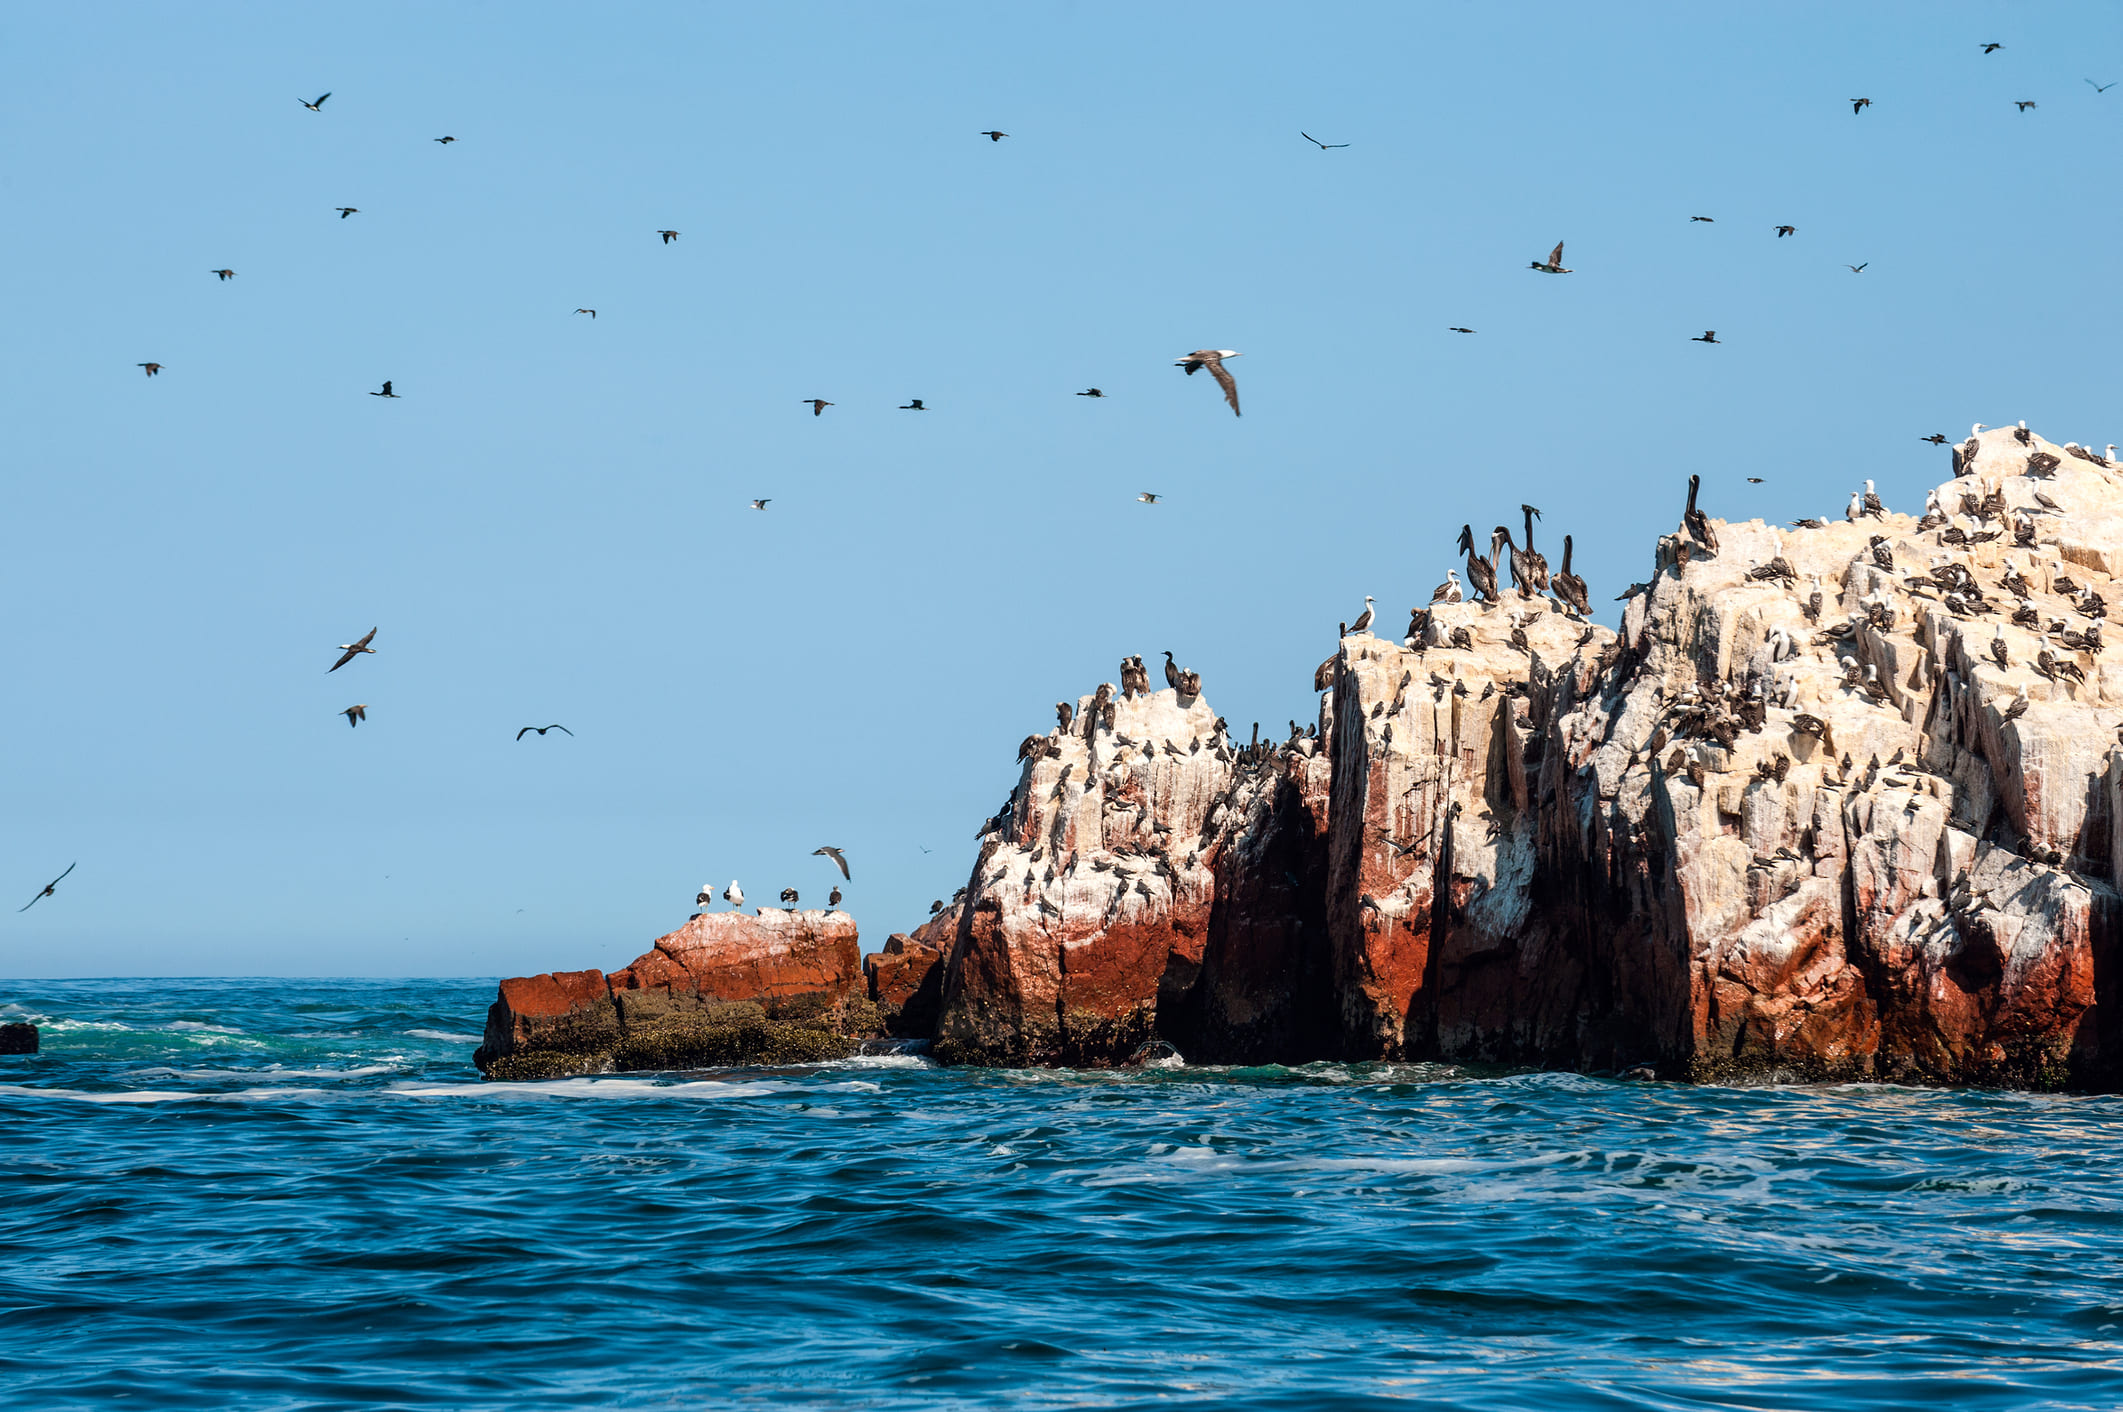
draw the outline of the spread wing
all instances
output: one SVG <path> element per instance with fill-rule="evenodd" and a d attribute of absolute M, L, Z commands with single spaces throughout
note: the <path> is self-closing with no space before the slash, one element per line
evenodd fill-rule
<path fill-rule="evenodd" d="M 846 861 L 841 850 L 834 847 L 827 846 L 814 850 L 814 856 L 828 856 L 842 871 L 845 880 L 851 880 L 851 875 Z"/>
<path fill-rule="evenodd" d="M 1240 414 L 1239 401 L 1234 379 L 1220 359 L 1205 364 L 1223 389 L 1227 401 L 1233 409 L 1235 416 Z"/>
<path fill-rule="evenodd" d="M 555 723 L 546 729 L 561 729 L 563 733 L 568 734 L 572 737 L 573 732 L 561 724 Z"/>
<path fill-rule="evenodd" d="M 1560 266 L 1564 247 L 1564 242 L 1559 241 L 1549 257 L 1548 264 Z"/>
<path fill-rule="evenodd" d="M 334 672 L 348 663 L 359 653 L 353 649 L 348 649 L 343 653 L 342 657 L 335 662 L 328 672 Z"/>
<path fill-rule="evenodd" d="M 515 739 L 519 742 L 524 735 L 535 728 L 527 726 L 520 729 Z"/>
<path fill-rule="evenodd" d="M 352 646 L 356 649 L 366 648 L 376 635 L 378 630 L 375 626 Z"/>
<path fill-rule="evenodd" d="M 331 96 L 331 92 L 326 92 L 319 97 L 315 102 L 315 106 L 319 106 Z"/>

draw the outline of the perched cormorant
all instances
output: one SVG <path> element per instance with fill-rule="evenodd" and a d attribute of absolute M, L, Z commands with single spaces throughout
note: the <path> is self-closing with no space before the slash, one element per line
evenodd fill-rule
<path fill-rule="evenodd" d="M 1181 686 L 1181 671 L 1176 667 L 1172 651 L 1166 650 L 1163 655 L 1166 659 L 1164 666 L 1164 675 L 1169 686 L 1176 690 Z"/>

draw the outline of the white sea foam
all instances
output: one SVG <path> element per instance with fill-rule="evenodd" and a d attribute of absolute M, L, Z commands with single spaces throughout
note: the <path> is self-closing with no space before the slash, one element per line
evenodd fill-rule
<path fill-rule="evenodd" d="M 764 1096 L 787 1091 L 789 1084 L 703 1080 L 668 1083 L 622 1078 L 572 1078 L 539 1082 L 439 1084 L 396 1084 L 382 1091 L 395 1096 L 422 1098 L 464 1098 L 510 1100 L 548 1098 L 634 1099 L 649 1098 L 726 1099 Z"/>
<path fill-rule="evenodd" d="M 409 1037 L 445 1042 L 478 1044 L 484 1036 L 456 1033 L 426 1029 L 412 1029 L 402 1033 Z"/>
<path fill-rule="evenodd" d="M 240 1029 L 198 1022 L 184 1021 L 174 1021 L 165 1027 L 172 1032 L 196 1032 L 234 1035 L 243 1033 Z"/>
<path fill-rule="evenodd" d="M 198 1068 L 187 1069 L 157 1068 L 131 1071 L 129 1076 L 139 1078 L 180 1078 L 209 1081 L 218 1079 L 237 1078 L 276 1080 L 292 1078 L 357 1078 L 401 1072 L 403 1063 L 378 1063 L 348 1068 L 285 1068 L 276 1065 L 258 1069 Z"/>
<path fill-rule="evenodd" d="M 94 1092 L 57 1088 L 39 1088 L 15 1085 L 0 1085 L 0 1097 L 56 1099 L 103 1104 L 150 1104 L 174 1102 L 256 1102 L 298 1097 L 334 1097 L 332 1090 L 312 1088 L 252 1088 L 235 1092 L 211 1094 L 154 1090 L 123 1090 L 115 1092 Z"/>

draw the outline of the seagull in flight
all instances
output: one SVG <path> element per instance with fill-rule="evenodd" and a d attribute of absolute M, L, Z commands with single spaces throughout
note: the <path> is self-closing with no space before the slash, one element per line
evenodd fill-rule
<path fill-rule="evenodd" d="M 662 243 L 668 245 L 679 237 L 680 231 L 665 229 L 657 231 L 662 239 Z"/>
<path fill-rule="evenodd" d="M 1093 387 L 1079 392 L 1074 395 L 1084 397 L 1103 398 L 1105 395 L 1102 390 L 1096 387 Z"/>
<path fill-rule="evenodd" d="M 372 627 L 369 632 L 352 644 L 341 644 L 338 649 L 343 654 L 327 672 L 335 672 L 359 655 L 375 655 L 375 650 L 367 646 L 377 634 L 378 628 Z"/>
<path fill-rule="evenodd" d="M 221 282 L 225 282 L 229 279 L 235 277 L 236 273 L 233 269 L 217 269 L 210 272 L 215 274 Z"/>
<path fill-rule="evenodd" d="M 809 399 L 800 399 L 800 401 L 807 403 L 813 407 L 814 417 L 821 416 L 824 409 L 835 404 L 820 398 L 813 398 Z"/>
<path fill-rule="evenodd" d="M 359 213 L 359 208 L 347 207 L 332 208 L 339 211 L 343 220 L 354 214 Z"/>
<path fill-rule="evenodd" d="M 2089 78 L 2083 81 L 2085 81 L 2096 89 L 2097 94 L 2107 91 L 2108 89 L 2116 86 L 2116 82 L 2113 81 L 2107 84 L 2099 84 Z"/>
<path fill-rule="evenodd" d="M 978 134 L 991 138 L 991 145 L 1011 135 L 1006 132 L 995 130 L 987 130 Z"/>
<path fill-rule="evenodd" d="M 1868 98 L 1856 98 L 1851 100 L 1854 114 L 1860 113 L 1864 107 L 1872 105 L 1872 101 Z"/>
<path fill-rule="evenodd" d="M 766 510 L 771 498 L 764 499 L 754 499 L 749 502 L 751 508 L 762 512 Z"/>
<path fill-rule="evenodd" d="M 577 315 L 587 314 L 594 319 L 597 317 L 597 311 L 593 308 L 585 308 L 579 307 L 572 312 Z"/>
<path fill-rule="evenodd" d="M 56 886 L 78 866 L 77 862 L 69 865 L 68 869 L 37 892 L 28 903 L 17 912 L 26 911 L 38 901 L 46 897 L 53 896 Z"/>
<path fill-rule="evenodd" d="M 314 102 L 303 100 L 297 100 L 307 109 L 314 112 L 321 112 L 321 105 L 332 95 L 329 91 L 319 96 Z"/>
<path fill-rule="evenodd" d="M 544 727 L 532 726 L 528 725 L 520 729 L 515 739 L 519 742 L 525 734 L 534 731 L 542 737 L 549 731 L 553 729 L 559 729 L 571 737 L 573 733 L 563 725 L 555 723 Z"/>
<path fill-rule="evenodd" d="M 161 371 L 163 365 L 155 362 L 143 362 L 135 365 L 145 369 L 145 375 L 151 378 Z"/>
<path fill-rule="evenodd" d="M 1853 273 L 1862 273 L 1869 264 L 1869 261 L 1856 265 L 1845 265 Z"/>
<path fill-rule="evenodd" d="M 1691 338 L 1691 341 L 1695 341 L 1713 344 L 1718 342 L 1714 330 L 1706 330 L 1704 334 L 1698 337 Z"/>
<path fill-rule="evenodd" d="M 1310 135 L 1301 131 L 1301 135 L 1321 150 L 1330 150 L 1349 147 L 1349 143 L 1333 144 L 1326 144 L 1310 137 Z"/>
<path fill-rule="evenodd" d="M 1224 359 L 1243 355 L 1236 350 L 1217 350 L 1199 349 L 1177 360 L 1173 365 L 1182 367 L 1189 376 L 1206 367 L 1223 389 L 1225 397 L 1236 417 L 1241 412 L 1234 379 L 1224 366 Z"/>
<path fill-rule="evenodd" d="M 347 717 L 351 728 L 358 728 L 359 723 L 366 719 L 366 704 L 356 704 L 338 713 Z"/>
<path fill-rule="evenodd" d="M 833 846 L 822 846 L 814 850 L 813 856 L 825 856 L 832 860 L 840 869 L 845 880 L 851 880 L 848 865 L 841 848 Z"/>
<path fill-rule="evenodd" d="M 1792 225 L 1784 224 L 1775 227 L 1776 237 L 1781 238 L 1795 234 L 1796 227 Z"/>
<path fill-rule="evenodd" d="M 397 399 L 398 395 L 393 390 L 392 380 L 385 380 L 380 391 L 372 392 L 367 395 Z"/>
<path fill-rule="evenodd" d="M 1140 503 L 1155 504 L 1161 500 L 1161 494 L 1149 492 L 1141 492 L 1137 498 Z"/>
<path fill-rule="evenodd" d="M 1538 260 L 1529 263 L 1532 269 L 1551 274 L 1567 274 L 1573 271 L 1560 265 L 1564 244 L 1560 240 L 1545 263 Z"/>

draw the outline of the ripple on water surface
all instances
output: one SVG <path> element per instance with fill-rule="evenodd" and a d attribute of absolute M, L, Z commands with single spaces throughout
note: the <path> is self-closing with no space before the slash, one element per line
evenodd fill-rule
<path fill-rule="evenodd" d="M 0 1064 L 0 1401 L 12 1407 L 560 1407 L 1850 1408 L 2115 1408 L 2123 1399 L 2123 1198 L 2119 1100 L 1870 1088 L 1696 1089 L 1423 1065 L 1179 1068 L 1132 1074 L 940 1070 L 909 1054 L 803 1068 L 486 1085 L 468 1068 L 491 982 L 29 983 L 10 996 L 12 1014 L 44 1024 L 44 1052 Z"/>

